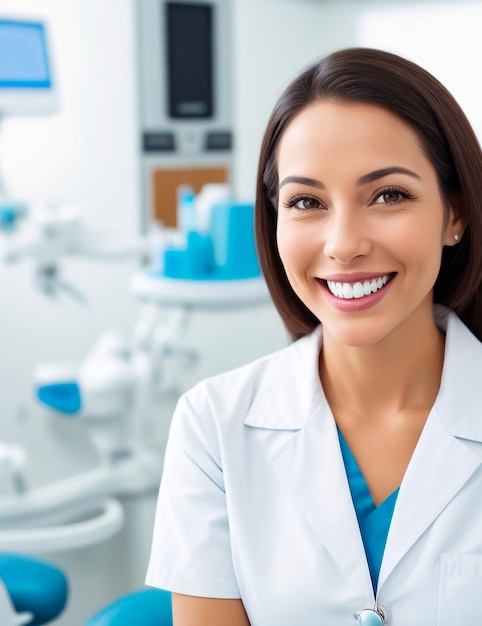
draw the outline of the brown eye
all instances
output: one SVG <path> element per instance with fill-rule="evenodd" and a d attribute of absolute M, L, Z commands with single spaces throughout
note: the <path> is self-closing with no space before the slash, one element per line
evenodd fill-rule
<path fill-rule="evenodd" d="M 383 198 L 384 203 L 388 204 L 392 204 L 395 203 L 401 199 L 401 194 L 397 192 L 391 191 L 389 191 L 384 193 L 381 197 Z"/>
<path fill-rule="evenodd" d="M 310 210 L 322 208 L 320 202 L 314 198 L 309 196 L 305 196 L 299 197 L 294 198 L 290 201 L 288 206 L 296 208 L 300 210 Z"/>
<path fill-rule="evenodd" d="M 374 200 L 374 204 L 378 204 L 393 205 L 405 200 L 412 198 L 411 194 L 402 190 L 398 188 L 387 188 L 377 193 Z"/>

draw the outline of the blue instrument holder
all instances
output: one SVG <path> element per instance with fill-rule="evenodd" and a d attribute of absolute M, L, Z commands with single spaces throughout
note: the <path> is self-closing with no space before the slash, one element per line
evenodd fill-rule
<path fill-rule="evenodd" d="M 82 404 L 81 393 L 78 384 L 74 381 L 66 381 L 64 382 L 54 383 L 47 385 L 40 386 L 37 390 L 37 399 L 42 403 L 62 413 L 70 415 L 74 415 L 80 411 Z"/>

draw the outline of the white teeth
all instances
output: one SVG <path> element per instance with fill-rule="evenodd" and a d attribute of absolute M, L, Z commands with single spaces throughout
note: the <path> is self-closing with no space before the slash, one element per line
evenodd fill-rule
<path fill-rule="evenodd" d="M 389 275 L 385 275 L 375 279 L 363 281 L 365 282 L 346 283 L 327 281 L 328 288 L 337 297 L 345 299 L 361 298 L 377 291 L 383 287 L 389 281 Z"/>
<path fill-rule="evenodd" d="M 364 296 L 364 288 L 362 284 L 363 283 L 358 282 L 354 284 L 353 289 L 353 297 L 356 298 L 360 298 Z"/>
<path fill-rule="evenodd" d="M 343 283 L 343 298 L 348 299 L 354 298 L 353 297 L 353 288 L 351 284 L 347 283 Z"/>

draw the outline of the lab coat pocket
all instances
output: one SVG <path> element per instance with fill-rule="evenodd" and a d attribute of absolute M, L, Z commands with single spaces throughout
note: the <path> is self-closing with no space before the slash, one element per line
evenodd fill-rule
<path fill-rule="evenodd" d="M 439 604 L 437 626 L 453 626 L 457 625 L 470 626 L 479 626 L 482 622 L 482 554 L 466 554 L 444 553 L 441 558 Z"/>

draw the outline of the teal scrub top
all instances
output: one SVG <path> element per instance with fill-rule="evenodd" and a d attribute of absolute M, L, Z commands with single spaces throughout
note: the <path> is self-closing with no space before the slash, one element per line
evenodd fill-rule
<path fill-rule="evenodd" d="M 392 517 L 399 490 L 398 488 L 384 501 L 377 507 L 374 502 L 362 473 L 355 458 L 342 434 L 338 428 L 339 440 L 350 490 L 364 546 L 373 587 L 376 592 L 383 555 Z"/>

